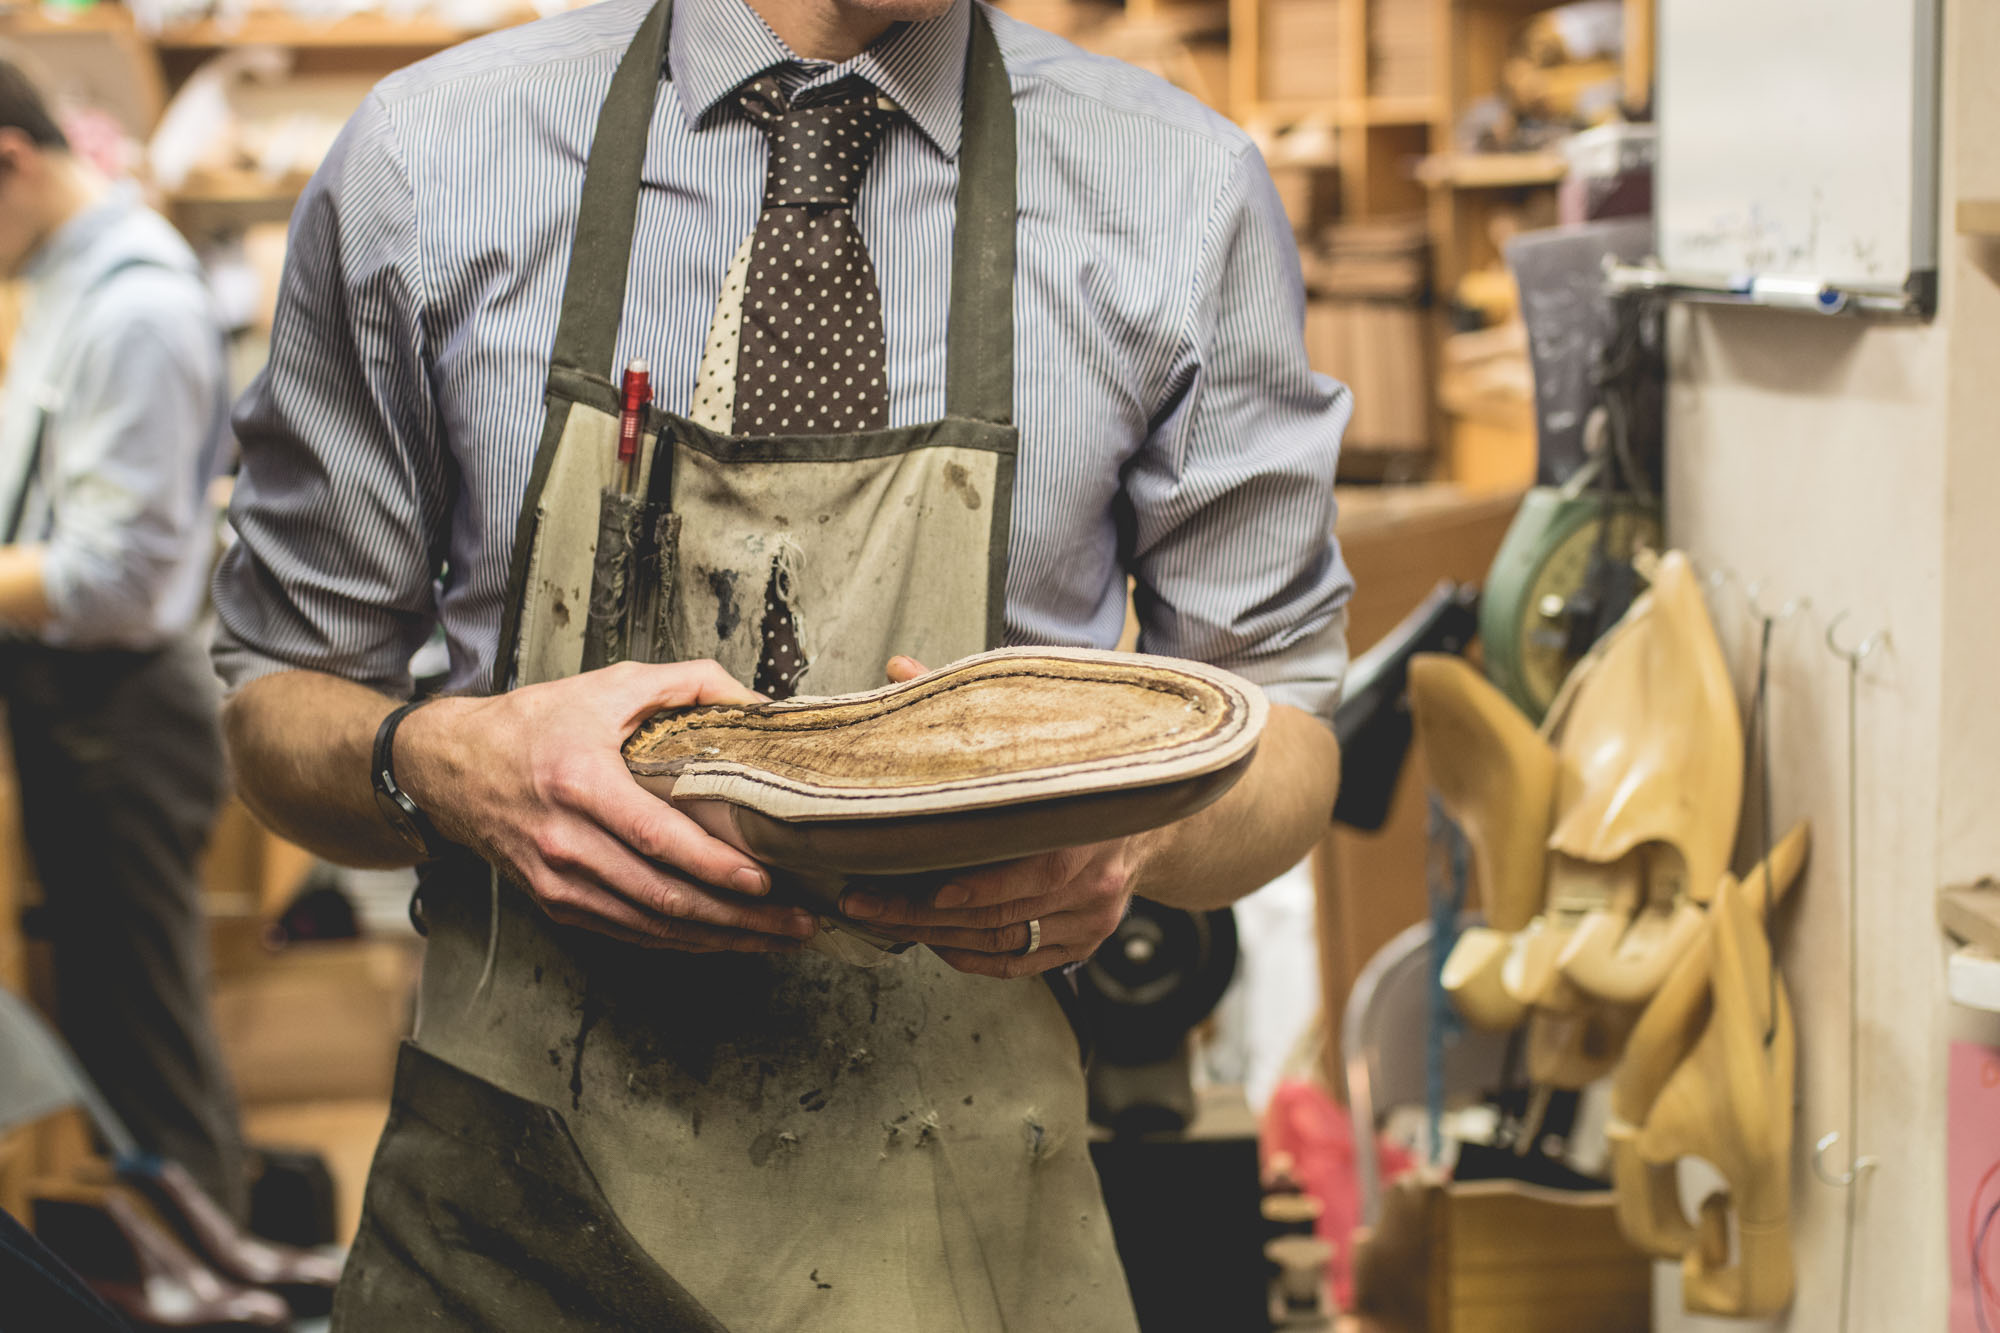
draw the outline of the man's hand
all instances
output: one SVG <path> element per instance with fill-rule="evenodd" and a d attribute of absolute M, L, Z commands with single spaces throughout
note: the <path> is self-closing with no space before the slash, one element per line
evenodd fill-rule
<path fill-rule="evenodd" d="M 1142 835 L 1065 849 L 957 873 L 925 901 L 901 895 L 851 891 L 842 899 L 842 912 L 885 936 L 929 945 L 943 960 L 962 972 L 1008 979 L 1037 974 L 1090 956 L 1122 921 L 1139 873 L 1158 838 Z M 907 656 L 897 656 L 887 664 L 888 677 L 899 684 L 924 673 L 925 667 Z M 1040 945 L 1031 955 L 1023 953 L 1030 941 L 1029 920 L 1040 922 Z"/>
<path fill-rule="evenodd" d="M 881 934 L 925 943 L 960 971 L 996 977 L 1027 976 L 1089 957 L 1118 926 L 1135 888 L 1150 900 L 1193 912 L 1220 908 L 1276 878 L 1299 861 L 1326 830 L 1339 783 L 1339 750 L 1325 722 L 1290 706 L 1276 704 L 1249 772 L 1216 803 L 1176 823 L 1126 838 L 956 873 L 928 899 L 855 891 L 845 895 L 842 910 Z M 896 657 L 887 666 L 892 681 L 907 681 L 925 670 L 909 657 Z M 1041 922 L 1041 948 L 1025 956 L 1030 919 Z"/>
<path fill-rule="evenodd" d="M 479 851 L 532 894 L 552 919 L 644 946 L 692 951 L 789 952 L 817 928 L 811 913 L 758 900 L 770 890 L 770 877 L 755 860 L 700 829 L 691 819 L 637 786 L 619 753 L 624 740 L 648 715 L 661 708 L 760 701 L 712 661 L 662 665 L 623 664 L 490 697 L 443 699 L 409 715 L 395 739 L 398 780 L 444 835 Z"/>
<path fill-rule="evenodd" d="M 1115 931 L 1123 918 L 1150 840 L 1145 834 L 958 872 L 927 899 L 853 890 L 843 898 L 841 911 L 882 935 L 929 945 L 946 963 L 963 972 L 1005 979 L 1032 975 L 1087 958 Z M 1040 922 L 1040 945 L 1033 953 L 1022 953 L 1030 941 L 1029 920 Z"/>

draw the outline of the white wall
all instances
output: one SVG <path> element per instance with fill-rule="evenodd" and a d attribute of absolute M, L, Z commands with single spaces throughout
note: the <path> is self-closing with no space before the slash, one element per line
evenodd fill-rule
<path fill-rule="evenodd" d="M 1793 1187 L 1799 1291 L 1791 1312 L 1770 1328 L 1838 1333 L 1843 1197 L 1813 1177 L 1807 1163 L 1813 1140 L 1845 1125 L 1848 1090 L 1848 967 L 1847 670 L 1822 641 L 1830 620 L 1845 611 L 1844 641 L 1887 629 L 1889 645 L 1866 662 L 1860 692 L 1858 856 L 1854 863 L 1860 937 L 1860 1149 L 1883 1159 L 1859 1197 L 1853 1333 L 1944 1333 L 1947 1302 L 1944 1136 L 1945 1052 L 1952 1034 L 2000 1039 L 1993 1026 L 1948 1005 L 1932 897 L 1940 884 L 2000 871 L 2000 703 L 1993 686 L 2000 639 L 2000 249 L 1946 237 L 1941 315 L 1928 327 L 1870 324 L 1759 310 L 1692 308 L 1675 317 L 1669 407 L 1669 512 L 1671 540 L 1739 580 L 1711 596 L 1717 624 L 1748 699 L 1758 636 L 1740 583 L 1755 581 L 1768 608 L 1803 595 L 1812 605 L 1775 629 L 1772 656 L 1775 809 L 1779 831 L 1801 815 L 1813 819 L 1815 842 L 1807 877 L 1780 921 L 1780 958 L 1800 1023 L 1800 1070 Z M 1987 0 L 1947 0 L 1944 217 L 1958 197 L 2000 197 L 2000 16 Z M 1657 1305 L 1661 1330 L 1744 1329 L 1681 1314 L 1675 1273 L 1663 1265 Z"/>

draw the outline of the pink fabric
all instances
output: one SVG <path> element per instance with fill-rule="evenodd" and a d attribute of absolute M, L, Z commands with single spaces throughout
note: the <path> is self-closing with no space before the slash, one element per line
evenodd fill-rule
<path fill-rule="evenodd" d="M 1352 1306 L 1353 1233 L 1359 1223 L 1360 1203 L 1351 1116 L 1323 1087 L 1306 1079 L 1281 1082 L 1265 1111 L 1261 1129 L 1260 1155 L 1268 1178 L 1273 1158 L 1280 1154 L 1291 1157 L 1293 1173 L 1306 1192 L 1321 1201 L 1323 1209 L 1315 1229 L 1334 1249 L 1328 1265 L 1329 1282 L 1341 1309 Z M 1383 1186 L 1417 1165 L 1414 1156 L 1399 1147 L 1378 1138 L 1377 1149 Z"/>
<path fill-rule="evenodd" d="M 1996 1333 L 2000 1328 L 2000 1214 L 1994 1211 L 2000 1207 L 2000 1048 L 1962 1041 L 1952 1043 L 1949 1055 L 1947 1126 L 1948 1231 L 1951 1280 L 1950 1333 Z"/>

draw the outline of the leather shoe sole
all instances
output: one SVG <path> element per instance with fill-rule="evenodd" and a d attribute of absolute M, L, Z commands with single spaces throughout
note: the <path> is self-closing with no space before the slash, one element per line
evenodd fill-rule
<path fill-rule="evenodd" d="M 889 875 L 965 867 L 1128 835 L 1186 818 L 1221 796 L 1248 768 L 1269 711 L 1258 687 L 1221 669 L 1182 660 L 1077 649 L 1006 649 L 971 657 L 913 680 L 860 694 L 664 712 L 647 721 L 625 744 L 625 761 L 642 786 L 686 809 L 717 802 L 729 809 L 719 831 L 713 811 L 691 814 L 767 864 L 810 873 Z"/>

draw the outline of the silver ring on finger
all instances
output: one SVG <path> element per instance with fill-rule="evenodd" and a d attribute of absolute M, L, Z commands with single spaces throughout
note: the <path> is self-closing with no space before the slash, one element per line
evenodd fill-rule
<path fill-rule="evenodd" d="M 1026 945 L 1019 951 L 1021 956 L 1031 955 L 1041 947 L 1041 940 L 1042 936 L 1041 923 L 1038 918 L 1027 920 L 1028 934 Z"/>

